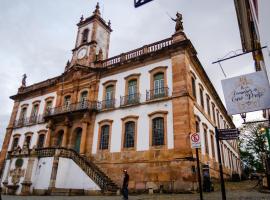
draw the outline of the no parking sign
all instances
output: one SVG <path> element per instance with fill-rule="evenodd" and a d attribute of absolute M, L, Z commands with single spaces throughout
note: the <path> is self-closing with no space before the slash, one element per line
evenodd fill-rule
<path fill-rule="evenodd" d="M 200 134 L 198 133 L 193 133 L 191 134 L 190 135 L 191 148 L 193 149 L 198 148 L 201 148 L 201 143 Z"/>

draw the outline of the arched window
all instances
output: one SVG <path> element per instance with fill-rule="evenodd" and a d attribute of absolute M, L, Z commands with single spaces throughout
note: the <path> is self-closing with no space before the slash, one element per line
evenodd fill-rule
<path fill-rule="evenodd" d="M 150 75 L 150 89 L 151 90 L 147 91 L 146 98 L 146 100 L 152 100 L 158 98 L 162 98 L 167 97 L 169 92 L 168 88 L 167 79 L 167 66 L 160 66 L 155 68 L 154 68 L 149 71 Z"/>
<path fill-rule="evenodd" d="M 35 103 L 37 104 L 34 104 L 32 110 L 30 120 L 33 124 L 34 123 L 37 121 L 38 112 L 39 108 L 39 104 Z"/>
<path fill-rule="evenodd" d="M 102 109 L 105 109 L 114 108 L 114 104 L 115 102 L 114 98 L 116 86 L 116 82 L 118 81 L 115 80 L 109 80 L 107 81 L 103 83 L 102 82 L 103 88 L 103 96 Z"/>
<path fill-rule="evenodd" d="M 194 98 L 196 99 L 197 95 L 196 97 L 196 85 L 195 78 L 193 77 L 191 77 L 192 87 L 192 93 Z"/>
<path fill-rule="evenodd" d="M 28 148 L 30 147 L 31 139 L 32 138 L 31 135 L 27 135 L 25 139 L 25 142 Z"/>
<path fill-rule="evenodd" d="M 203 90 L 204 90 L 201 86 L 199 90 L 200 98 L 200 104 L 204 110 L 204 99 Z"/>
<path fill-rule="evenodd" d="M 37 148 L 43 148 L 44 146 L 45 138 L 45 134 L 39 134 L 37 146 Z"/>
<path fill-rule="evenodd" d="M 135 129 L 135 122 L 131 121 L 127 122 L 125 124 L 124 141 L 124 148 L 130 148 L 134 147 L 134 143 Z"/>
<path fill-rule="evenodd" d="M 105 108 L 112 108 L 114 104 L 113 103 L 114 93 L 113 95 L 114 90 L 114 86 L 112 85 L 110 85 L 106 87 L 105 98 Z"/>
<path fill-rule="evenodd" d="M 209 154 L 209 149 L 208 140 L 208 136 L 207 127 L 204 126 L 203 130 L 204 128 L 204 135 L 205 149 L 205 153 L 208 154 Z"/>
<path fill-rule="evenodd" d="M 71 96 L 69 95 L 67 96 L 65 96 L 64 99 L 64 105 L 63 103 L 64 109 L 69 110 L 71 102 Z"/>
<path fill-rule="evenodd" d="M 206 100 L 207 112 L 209 116 L 211 115 L 210 108 L 210 99 L 209 95 L 206 94 Z"/>
<path fill-rule="evenodd" d="M 21 121 L 19 122 L 23 124 L 26 118 L 27 108 L 28 107 L 23 107 L 25 108 L 22 108 L 20 115 L 19 121 Z"/>
<path fill-rule="evenodd" d="M 88 41 L 89 29 L 85 29 L 82 34 L 82 42 L 80 43 L 86 43 Z"/>
<path fill-rule="evenodd" d="M 80 151 L 81 138 L 82 130 L 81 128 L 77 128 L 75 132 L 75 148 L 74 146 L 75 151 L 79 153 Z"/>
<path fill-rule="evenodd" d="M 62 143 L 63 137 L 64 132 L 62 130 L 57 133 L 56 144 L 57 147 L 61 147 Z"/>
<path fill-rule="evenodd" d="M 12 145 L 11 150 L 15 150 L 15 149 L 18 145 L 19 141 L 19 137 L 15 137 L 14 136 Z"/>
<path fill-rule="evenodd" d="M 128 82 L 128 101 L 132 101 L 135 100 L 137 93 L 137 80 L 133 80 L 135 79 L 131 80 Z"/>
<path fill-rule="evenodd" d="M 84 91 L 81 93 L 80 100 L 80 104 L 81 108 L 85 108 L 87 105 L 87 101 L 88 91 Z"/>
<path fill-rule="evenodd" d="M 212 158 L 215 158 L 216 157 L 215 150 L 214 136 L 214 134 L 212 131 L 210 138 L 211 136 L 211 146 L 212 154 Z"/>
<path fill-rule="evenodd" d="M 129 96 L 133 95 L 137 93 L 137 80 L 133 80 L 135 79 L 131 80 L 128 82 L 128 94 Z"/>
<path fill-rule="evenodd" d="M 100 150 L 108 149 L 109 147 L 109 132 L 110 126 L 108 125 L 103 125 L 101 128 L 100 142 L 99 147 Z"/>
<path fill-rule="evenodd" d="M 166 144 L 164 142 L 164 118 L 160 117 L 159 117 L 152 119 L 152 146 L 157 146 Z"/>
<path fill-rule="evenodd" d="M 196 120 L 195 125 L 196 133 L 199 133 L 200 131 L 200 126 L 199 121 Z"/>
<path fill-rule="evenodd" d="M 164 80 L 164 73 L 158 73 L 154 75 L 154 96 L 155 98 L 162 97 L 165 95 Z"/>

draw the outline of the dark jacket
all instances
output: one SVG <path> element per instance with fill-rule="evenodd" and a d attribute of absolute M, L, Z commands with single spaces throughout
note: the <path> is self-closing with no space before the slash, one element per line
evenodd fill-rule
<path fill-rule="evenodd" d="M 127 188 L 128 186 L 129 179 L 129 175 L 126 173 L 125 173 L 123 181 L 123 188 Z"/>

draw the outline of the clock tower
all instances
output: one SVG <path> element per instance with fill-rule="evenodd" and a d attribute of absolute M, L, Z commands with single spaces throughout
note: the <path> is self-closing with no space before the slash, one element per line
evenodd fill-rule
<path fill-rule="evenodd" d="M 110 21 L 107 24 L 104 19 L 101 18 L 99 3 L 97 3 L 96 8 L 91 16 L 87 18 L 81 17 L 79 23 L 77 24 L 78 28 L 77 36 L 76 40 L 75 47 L 72 51 L 73 53 L 71 62 L 67 69 L 77 64 L 88 66 L 93 66 L 93 64 L 97 59 L 101 60 L 109 58 L 108 57 L 109 46 L 110 40 L 110 34 L 112 31 Z"/>

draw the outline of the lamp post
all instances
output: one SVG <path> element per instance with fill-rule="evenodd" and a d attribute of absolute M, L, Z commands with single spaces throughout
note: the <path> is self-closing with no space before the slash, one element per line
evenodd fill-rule
<path fill-rule="evenodd" d="M 240 113 L 241 118 L 242 118 L 245 124 L 246 121 L 246 113 Z"/>

